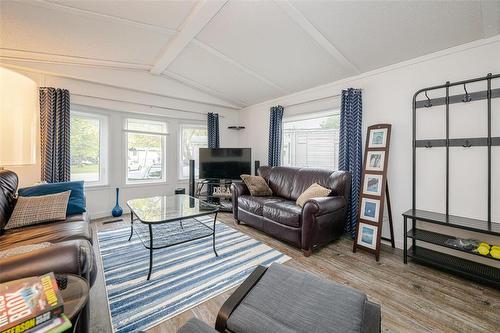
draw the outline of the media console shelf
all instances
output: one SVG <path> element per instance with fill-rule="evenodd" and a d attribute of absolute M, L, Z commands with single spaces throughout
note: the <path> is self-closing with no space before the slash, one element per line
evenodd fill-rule
<path fill-rule="evenodd" d="M 225 189 L 229 194 L 232 182 L 239 182 L 239 181 L 212 179 L 210 180 L 200 180 L 196 181 L 196 188 L 195 197 L 199 198 L 212 204 L 218 205 L 220 211 L 225 212 L 232 212 L 232 208 L 231 195 L 222 194 L 218 194 L 213 192 L 215 187 L 221 187 Z"/>
<path fill-rule="evenodd" d="M 446 244 L 446 241 L 455 237 L 447 234 L 435 232 L 417 228 L 416 221 L 446 226 L 453 228 L 500 236 L 500 224 L 450 215 L 436 213 L 423 210 L 410 210 L 403 213 L 404 221 L 404 262 L 407 263 L 407 258 L 409 257 L 416 261 L 442 269 L 455 274 L 460 275 L 475 281 L 492 285 L 500 289 L 500 269 L 498 268 L 444 253 L 422 247 L 417 244 L 417 240 L 457 251 L 479 256 L 494 261 L 500 261 L 490 256 L 484 256 L 471 251 L 460 249 Z M 412 228 L 408 231 L 408 220 L 412 220 Z M 408 238 L 411 242 L 411 246 L 408 250 Z"/>
<path fill-rule="evenodd" d="M 489 256 L 483 256 L 467 250 L 458 248 L 447 244 L 447 240 L 457 238 L 452 235 L 448 235 L 447 231 L 437 232 L 417 228 L 417 221 L 458 229 L 496 236 L 500 236 L 500 221 L 492 222 L 492 147 L 500 145 L 500 137 L 492 135 L 492 118 L 492 99 L 500 97 L 500 89 L 492 89 L 492 80 L 499 79 L 500 74 L 494 75 L 490 73 L 486 76 L 462 81 L 424 88 L 419 90 L 414 94 L 412 102 L 412 135 L 413 139 L 412 160 L 412 209 L 403 213 L 404 223 L 404 263 L 406 264 L 409 257 L 415 261 L 436 267 L 454 274 L 460 275 L 475 281 L 485 283 L 500 289 L 500 268 L 497 268 L 499 260 Z M 486 147 L 487 168 L 484 169 L 487 174 L 487 183 L 484 190 L 487 195 L 487 205 L 486 220 L 482 220 L 450 215 L 450 147 L 462 147 L 466 149 L 473 147 Z M 440 213 L 417 209 L 417 149 L 432 149 L 437 147 L 443 147 L 446 170 L 443 176 L 445 180 L 445 213 Z M 450 138 L 450 118 L 454 115 L 450 111 L 450 105 L 474 102 L 486 99 L 485 109 L 487 131 L 479 137 Z M 439 138 L 417 138 L 417 110 L 432 112 L 433 107 L 445 105 L 445 137 Z M 467 84 L 485 82 L 485 90 L 468 93 Z M 463 86 L 464 93 L 460 94 L 450 95 L 450 87 Z M 487 265 L 473 260 L 474 256 L 479 256 L 486 258 L 484 262 L 491 260 L 492 265 Z M 472 254 L 471 260 L 450 254 L 455 252 L 458 256 L 461 252 Z M 444 96 L 430 98 L 428 92 L 439 92 L 444 92 Z M 436 245 L 435 249 L 429 249 L 419 245 L 420 242 Z M 455 250 L 447 253 L 439 252 L 440 248 Z M 410 219 L 412 228 L 408 231 L 408 223 Z M 409 238 L 412 246 L 408 248 Z M 420 94 L 424 96 L 417 100 Z"/>

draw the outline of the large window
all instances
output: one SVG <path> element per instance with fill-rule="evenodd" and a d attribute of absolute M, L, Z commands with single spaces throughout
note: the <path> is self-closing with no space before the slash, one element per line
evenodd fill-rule
<path fill-rule="evenodd" d="M 141 119 L 126 119 L 125 123 L 127 166 L 127 183 L 165 181 L 166 174 L 165 167 L 165 151 L 167 128 L 167 122 L 154 121 Z"/>
<path fill-rule="evenodd" d="M 189 177 L 189 160 L 194 159 L 195 161 L 195 176 L 198 177 L 199 173 L 199 148 L 204 148 L 208 147 L 207 125 L 180 125 L 180 146 L 179 169 L 179 179 L 185 179 Z"/>
<path fill-rule="evenodd" d="M 339 113 L 329 115 L 323 115 L 306 119 L 284 120 L 283 127 L 282 165 L 289 166 L 326 168 L 331 169 L 338 169 L 339 126 Z"/>
<path fill-rule="evenodd" d="M 106 157 L 107 133 L 107 118 L 104 116 L 71 111 L 71 118 L 70 140 L 71 160 L 71 180 L 83 180 L 89 185 L 103 185 L 107 183 L 106 170 L 107 172 Z"/>

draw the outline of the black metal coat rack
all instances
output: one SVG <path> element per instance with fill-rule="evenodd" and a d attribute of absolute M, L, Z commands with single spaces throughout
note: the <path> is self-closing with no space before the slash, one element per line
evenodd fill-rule
<path fill-rule="evenodd" d="M 500 269 L 494 267 L 422 247 L 418 245 L 417 240 L 432 244 L 474 254 L 468 251 L 455 248 L 447 245 L 446 241 L 454 236 L 418 229 L 415 221 L 419 221 L 498 236 L 500 236 L 500 223 L 492 223 L 491 211 L 492 207 L 492 146 L 500 146 L 500 137 L 492 137 L 492 98 L 500 98 L 500 89 L 492 89 L 491 80 L 500 79 L 500 74 L 494 75 L 490 73 L 486 76 L 452 83 L 448 81 L 444 84 L 420 89 L 414 94 L 412 103 L 413 119 L 413 126 L 412 130 L 413 142 L 412 169 L 412 208 L 404 213 L 404 263 L 410 257 L 419 262 L 430 265 L 461 275 L 479 282 L 487 283 L 500 288 Z M 450 147 L 462 147 L 469 148 L 479 146 L 487 147 L 488 164 L 487 169 L 487 221 L 449 215 L 449 191 L 450 185 L 449 166 Z M 445 213 L 431 212 L 417 209 L 416 196 L 416 180 L 417 148 L 445 147 L 446 168 L 445 183 L 446 188 Z M 480 100 L 487 100 L 487 137 L 458 138 L 450 139 L 450 105 L 460 103 L 468 103 Z M 446 112 L 446 121 L 445 138 L 439 139 L 417 139 L 417 111 L 423 108 L 427 109 L 445 104 Z M 468 93 L 467 84 L 486 81 L 486 90 Z M 445 89 L 445 97 L 430 98 L 427 92 Z M 464 93 L 450 96 L 450 87 L 463 85 Z M 407 239 L 411 238 L 412 246 L 408 250 Z M 408 220 L 412 221 L 411 230 L 407 228 Z M 426 99 L 416 100 L 423 93 Z M 499 260 L 487 255 L 486 259 Z"/>

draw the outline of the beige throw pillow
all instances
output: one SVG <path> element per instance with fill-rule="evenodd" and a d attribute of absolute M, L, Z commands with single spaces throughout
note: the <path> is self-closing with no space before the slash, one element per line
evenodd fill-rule
<path fill-rule="evenodd" d="M 314 183 L 300 195 L 296 201 L 296 204 L 301 207 L 310 199 L 318 197 L 326 197 L 330 194 L 332 190 L 324 187 L 316 183 Z"/>
<path fill-rule="evenodd" d="M 66 211 L 71 190 L 54 194 L 40 196 L 24 197 L 20 196 L 17 200 L 14 210 L 9 220 L 4 229 L 10 229 L 23 227 L 50 221 L 66 220 Z"/>
<path fill-rule="evenodd" d="M 243 181 L 248 188 L 252 196 L 271 196 L 273 195 L 272 191 L 267 184 L 264 178 L 260 176 L 253 176 L 244 174 L 240 176 Z"/>

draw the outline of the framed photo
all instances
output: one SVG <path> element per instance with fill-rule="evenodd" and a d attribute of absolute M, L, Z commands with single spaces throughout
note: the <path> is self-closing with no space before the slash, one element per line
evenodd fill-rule
<path fill-rule="evenodd" d="M 363 186 L 363 194 L 378 196 L 382 195 L 382 184 L 383 176 L 381 175 L 369 174 L 365 174 L 365 176 Z"/>
<path fill-rule="evenodd" d="M 385 151 L 368 151 L 367 153 L 366 170 L 369 171 L 380 171 L 380 172 L 384 171 Z"/>
<path fill-rule="evenodd" d="M 358 235 L 357 244 L 375 250 L 377 246 L 378 227 L 363 223 L 359 223 L 359 230 Z"/>
<path fill-rule="evenodd" d="M 360 218 L 363 219 L 378 223 L 379 221 L 380 204 L 380 200 L 375 199 L 363 198 L 362 197 L 361 207 Z"/>
<path fill-rule="evenodd" d="M 386 128 L 383 128 L 379 129 L 374 129 L 370 130 L 368 148 L 384 148 L 386 147 L 387 137 L 387 133 L 388 129 Z"/>

